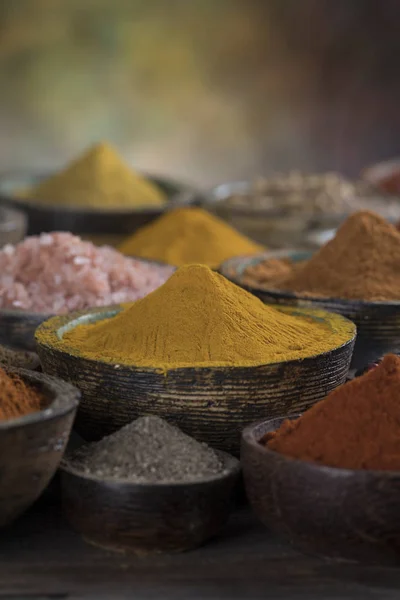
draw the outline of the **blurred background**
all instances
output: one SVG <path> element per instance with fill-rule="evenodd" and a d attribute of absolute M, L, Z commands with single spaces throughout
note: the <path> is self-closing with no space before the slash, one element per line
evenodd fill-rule
<path fill-rule="evenodd" d="M 312 170 L 336 169 L 352 176 L 370 162 L 400 154 L 400 80 L 398 76 L 400 0 L 0 0 L 0 169 L 37 169 L 60 166 L 91 143 L 103 139 L 113 142 L 136 166 L 162 174 L 169 174 L 203 185 L 296 167 Z"/>

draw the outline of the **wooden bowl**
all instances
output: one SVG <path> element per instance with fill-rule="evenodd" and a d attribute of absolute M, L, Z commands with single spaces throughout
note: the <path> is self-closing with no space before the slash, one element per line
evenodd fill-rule
<path fill-rule="evenodd" d="M 188 186 L 163 177 L 148 176 L 148 179 L 158 186 L 166 195 L 169 202 L 165 207 L 159 207 L 151 206 L 128 210 L 111 210 L 103 211 L 94 209 L 52 205 L 31 200 L 23 197 L 23 192 L 53 174 L 22 174 L 18 173 L 3 177 L 0 181 L 0 203 L 7 206 L 18 208 L 24 211 L 29 220 L 28 235 L 36 235 L 43 232 L 60 231 L 68 231 L 81 236 L 112 236 L 114 243 L 118 240 L 117 236 L 123 238 L 132 234 L 135 230 L 160 216 L 166 209 L 194 202 L 195 192 Z"/>
<path fill-rule="evenodd" d="M 262 422 L 245 429 L 242 436 L 241 459 L 247 494 L 254 512 L 270 529 L 283 536 L 296 547 L 305 552 L 330 558 L 384 564 L 400 564 L 400 521 L 398 508 L 400 501 L 400 472 L 339 469 L 287 457 L 262 446 L 258 442 L 266 433 L 277 430 L 284 419 L 280 418 Z"/>
<path fill-rule="evenodd" d="M 210 478 L 188 483 L 170 483 L 150 484 L 134 483 L 124 480 L 105 480 L 79 473 L 65 460 L 62 466 L 61 476 L 63 508 L 70 523 L 88 541 L 105 548 L 139 553 L 176 552 L 187 550 L 198 546 L 218 534 L 228 519 L 233 501 L 235 488 L 240 476 L 240 464 L 238 460 L 224 453 L 220 453 L 226 467 L 226 472 Z"/>
<path fill-rule="evenodd" d="M 238 257 L 230 259 L 221 265 L 219 271 L 226 277 L 269 304 L 288 305 L 302 309 L 312 307 L 340 314 L 354 322 L 357 327 L 357 336 L 351 365 L 351 369 L 358 369 L 390 352 L 400 353 L 400 301 L 376 302 L 303 296 L 288 292 L 282 292 L 268 289 L 262 286 L 249 286 L 241 283 L 244 270 L 248 267 L 268 258 L 290 258 L 295 261 L 305 260 L 312 255 L 304 251 L 290 250 L 284 250 L 251 257 Z"/>
<path fill-rule="evenodd" d="M 15 419 L 0 422 L 0 526 L 7 525 L 25 511 L 41 494 L 57 470 L 69 437 L 79 399 L 79 391 L 69 384 L 43 374 L 19 369 L 5 369 L 11 373 L 16 373 L 27 383 L 36 387 L 44 394 L 49 403 L 48 407 L 40 411 Z"/>
<path fill-rule="evenodd" d="M 82 399 L 76 421 L 76 430 L 88 441 L 100 439 L 142 415 L 154 414 L 167 419 L 195 438 L 215 448 L 235 454 L 239 454 L 240 434 L 243 427 L 257 419 L 302 411 L 316 402 L 345 381 L 349 366 L 354 342 L 355 326 L 338 315 L 331 326 L 345 332 L 346 342 L 326 353 L 309 358 L 253 367 L 175 368 L 165 374 L 154 369 L 121 365 L 86 359 L 65 351 L 60 344 L 62 334 L 83 322 L 88 323 L 108 318 L 118 313 L 121 307 L 112 307 L 106 311 L 102 309 L 53 318 L 41 325 L 36 332 L 37 349 L 44 371 L 74 383 L 82 392 Z M 327 318 L 324 312 L 280 308 L 286 312 L 307 315 L 318 320 Z"/>

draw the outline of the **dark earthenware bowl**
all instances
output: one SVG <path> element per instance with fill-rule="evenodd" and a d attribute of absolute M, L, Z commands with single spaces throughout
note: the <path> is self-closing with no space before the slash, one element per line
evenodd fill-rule
<path fill-rule="evenodd" d="M 252 508 L 264 524 L 283 536 L 296 547 L 305 552 L 329 558 L 383 564 L 400 564 L 400 522 L 398 509 L 400 501 L 400 472 L 339 469 L 287 457 L 261 446 L 258 441 L 267 433 L 277 430 L 284 419 L 279 418 L 249 426 L 242 432 L 241 459 L 246 489 Z"/>
<path fill-rule="evenodd" d="M 120 307 L 111 307 L 106 311 L 102 309 L 53 318 L 39 326 L 36 335 L 37 349 L 44 371 L 74 383 L 82 392 L 82 399 L 76 421 L 76 430 L 88 441 L 97 440 L 113 432 L 141 415 L 154 414 L 167 419 L 195 438 L 221 450 L 235 454 L 239 453 L 241 430 L 248 424 L 262 417 L 270 417 L 302 411 L 322 398 L 330 391 L 345 381 L 351 358 L 355 333 L 355 325 L 337 315 L 330 326 L 343 332 L 344 343 L 331 351 L 309 358 L 253 367 L 177 368 L 164 373 L 148 368 L 121 365 L 86 359 L 65 351 L 59 342 L 63 334 L 83 322 L 88 323 L 110 318 L 119 312 Z M 309 316 L 318 320 L 328 318 L 324 312 L 280 308 L 284 311 Z"/>
<path fill-rule="evenodd" d="M 254 294 L 268 304 L 288 305 L 300 308 L 316 308 L 340 314 L 354 322 L 357 327 L 357 337 L 351 367 L 353 369 L 358 369 L 390 352 L 400 353 L 400 301 L 375 302 L 314 297 L 306 297 L 287 292 L 271 290 L 261 286 L 251 286 L 242 284 L 242 276 L 244 271 L 248 266 L 257 264 L 266 258 L 290 258 L 296 261 L 305 260 L 312 255 L 306 252 L 294 250 L 283 250 L 250 257 L 236 257 L 225 262 L 219 269 L 220 273 L 235 283 Z"/>
<path fill-rule="evenodd" d="M 17 369 L 7 369 L 8 372 L 16 373 L 22 377 L 25 382 L 38 388 L 49 402 L 48 407 L 42 410 L 19 418 L 0 422 L 0 526 L 7 525 L 25 511 L 41 494 L 56 471 L 61 459 L 69 437 L 80 395 L 77 389 L 67 383 L 40 373 Z"/>
<path fill-rule="evenodd" d="M 18 350 L 36 351 L 36 344 L 34 336 L 37 328 L 40 324 L 54 316 L 52 314 L 33 312 L 22 310 L 0 309 L 0 344 L 5 345 Z M 171 267 L 171 274 L 176 268 L 163 263 L 142 258 L 132 257 L 135 260 L 149 264 L 158 266 Z"/>
<path fill-rule="evenodd" d="M 50 176 L 54 173 L 40 174 L 24 174 L 18 173 L 3 176 L 0 180 L 0 203 L 10 207 L 15 207 L 24 211 L 29 221 L 28 235 L 36 235 L 43 232 L 60 231 L 69 231 L 77 235 L 118 236 L 124 237 L 130 235 L 137 229 L 155 219 L 169 208 L 187 204 L 194 200 L 195 193 L 190 187 L 162 177 L 148 176 L 149 180 L 156 184 L 166 195 L 169 201 L 165 207 L 142 207 L 130 210 L 114 210 L 104 211 L 92 209 L 63 206 L 54 206 L 26 199 L 21 192 L 35 185 L 45 178 Z"/>
<path fill-rule="evenodd" d="M 106 480 L 84 475 L 75 470 L 65 461 L 62 467 L 61 475 L 63 506 L 67 517 L 73 527 L 82 534 L 85 539 L 99 546 L 116 550 L 140 553 L 163 552 L 177 552 L 192 549 L 218 534 L 227 521 L 233 501 L 235 488 L 239 479 L 240 469 L 240 461 L 222 452 L 221 454 L 227 470 L 223 474 L 197 482 L 149 484 L 133 483 L 122 480 L 118 481 Z"/>
<path fill-rule="evenodd" d="M 17 350 L 4 346 L 0 347 L 0 363 L 5 366 L 11 368 L 20 368 L 35 371 L 40 369 L 40 361 L 38 356 L 36 353 L 32 352 Z"/>
<path fill-rule="evenodd" d="M 7 244 L 16 244 L 25 237 L 28 225 L 27 218 L 24 212 L 13 208 L 0 207 L 0 248 Z"/>

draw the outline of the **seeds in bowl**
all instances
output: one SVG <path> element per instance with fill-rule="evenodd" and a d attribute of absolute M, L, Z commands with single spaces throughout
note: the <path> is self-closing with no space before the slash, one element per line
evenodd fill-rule
<path fill-rule="evenodd" d="M 128 480 L 137 483 L 170 483 L 191 482 L 215 476 L 223 473 L 225 469 L 223 461 L 214 450 L 205 444 L 197 441 L 163 419 L 156 416 L 144 416 L 123 427 L 119 430 L 97 442 L 85 445 L 79 449 L 66 460 L 68 464 L 84 474 L 106 479 Z"/>
<path fill-rule="evenodd" d="M 98 247 L 89 242 L 84 242 L 78 237 L 66 232 L 55 232 L 29 237 L 17 245 L 7 245 L 0 252 L 0 309 L 15 309 L 41 313 L 62 314 L 70 311 L 133 301 L 144 296 L 166 281 L 174 269 L 168 266 L 160 266 L 128 258 L 110 247 Z"/>

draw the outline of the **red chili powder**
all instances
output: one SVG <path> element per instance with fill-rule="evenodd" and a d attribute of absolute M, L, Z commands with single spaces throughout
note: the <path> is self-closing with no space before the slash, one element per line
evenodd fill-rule
<path fill-rule="evenodd" d="M 32 387 L 28 386 L 20 377 L 14 374 L 8 374 L 0 367 L 0 421 L 19 417 L 39 410 L 43 407 L 44 401 L 43 395 Z"/>
<path fill-rule="evenodd" d="M 260 441 L 270 449 L 290 457 L 310 461 L 329 466 L 353 469 L 400 470 L 400 357 L 388 354 L 375 369 L 339 387 L 294 421 L 285 421 L 277 431 L 267 435 Z"/>

